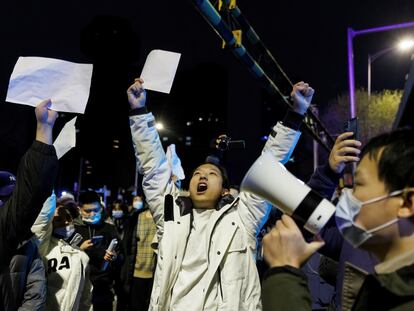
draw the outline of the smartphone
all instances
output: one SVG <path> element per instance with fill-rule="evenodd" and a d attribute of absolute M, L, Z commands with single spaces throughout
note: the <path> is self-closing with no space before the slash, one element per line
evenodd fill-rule
<path fill-rule="evenodd" d="M 358 117 L 356 117 L 349 119 L 344 125 L 344 130 L 347 132 L 353 132 L 354 134 L 348 139 L 352 139 L 359 140 L 358 121 Z"/>
<path fill-rule="evenodd" d="M 111 252 L 114 251 L 115 247 L 117 246 L 118 242 L 116 238 L 115 238 L 111 240 L 111 242 L 108 247 L 107 250 Z"/>
<path fill-rule="evenodd" d="M 74 246 L 78 246 L 78 245 L 82 240 L 83 239 L 81 235 L 78 233 L 76 233 L 73 237 L 69 243 L 70 245 Z"/>
<path fill-rule="evenodd" d="M 115 249 L 118 243 L 117 239 L 115 238 L 113 239 L 112 239 L 110 244 L 109 245 L 107 249 L 107 251 L 113 252 Z M 101 271 L 105 271 L 108 267 L 109 263 L 108 261 L 104 261 L 102 266 Z"/>
<path fill-rule="evenodd" d="M 103 236 L 101 235 L 97 235 L 99 236 L 94 236 L 91 238 L 91 242 L 95 245 L 99 243 L 103 240 Z"/>

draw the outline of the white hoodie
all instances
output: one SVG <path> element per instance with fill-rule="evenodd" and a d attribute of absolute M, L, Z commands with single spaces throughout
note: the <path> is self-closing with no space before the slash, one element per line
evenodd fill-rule
<path fill-rule="evenodd" d="M 92 310 L 91 303 L 92 286 L 89 277 L 89 257 L 83 251 L 78 248 L 73 247 L 65 241 L 57 238 L 52 235 L 53 228 L 52 221 L 56 207 L 56 197 L 54 192 L 45 202 L 41 211 L 32 228 L 32 232 L 37 236 L 39 243 L 39 251 L 45 262 L 47 277 L 47 289 L 46 310 L 59 310 L 63 311 L 82 310 Z"/>

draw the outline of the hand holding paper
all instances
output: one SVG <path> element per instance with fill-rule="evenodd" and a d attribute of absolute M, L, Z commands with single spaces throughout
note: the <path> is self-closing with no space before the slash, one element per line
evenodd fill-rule
<path fill-rule="evenodd" d="M 91 82 L 92 68 L 92 64 L 79 64 L 56 59 L 37 57 L 19 57 L 10 79 L 6 101 L 24 105 L 35 106 L 42 100 L 46 98 L 51 98 L 53 100 L 51 109 L 62 112 L 84 113 L 88 99 Z"/>
<path fill-rule="evenodd" d="M 172 86 L 180 58 L 182 54 L 167 51 L 159 50 L 153 50 L 148 55 L 143 69 L 141 74 L 141 78 L 145 81 L 145 89 L 150 90 L 161 92 L 169 94 Z"/>

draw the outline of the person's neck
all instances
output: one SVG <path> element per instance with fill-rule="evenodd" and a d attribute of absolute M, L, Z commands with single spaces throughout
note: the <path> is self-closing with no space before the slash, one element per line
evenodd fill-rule
<path fill-rule="evenodd" d="M 406 237 L 401 237 L 386 245 L 382 244 L 377 245 L 370 247 L 369 251 L 373 253 L 379 260 L 380 262 L 384 262 L 392 259 L 398 256 L 414 249 L 414 236 L 408 236 Z"/>
<path fill-rule="evenodd" d="M 215 208 L 215 206 L 195 206 L 192 208 L 199 210 L 214 210 Z"/>
<path fill-rule="evenodd" d="M 201 210 L 205 209 L 206 210 L 216 209 L 216 203 L 206 202 L 207 201 L 201 202 L 195 202 L 193 199 L 192 201 L 192 205 L 193 209 L 197 209 Z"/>

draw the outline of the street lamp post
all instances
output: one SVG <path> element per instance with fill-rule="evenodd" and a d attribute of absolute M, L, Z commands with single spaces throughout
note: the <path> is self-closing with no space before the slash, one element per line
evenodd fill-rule
<path fill-rule="evenodd" d="M 411 50 L 414 45 L 414 41 L 410 39 L 406 39 L 399 42 L 398 45 L 387 48 L 380 51 L 372 55 L 368 53 L 368 67 L 367 80 L 367 84 L 368 102 L 370 102 L 371 98 L 371 88 L 372 84 L 371 71 L 372 63 L 379 58 L 384 55 L 397 49 L 403 52 L 406 51 Z"/>
<path fill-rule="evenodd" d="M 350 113 L 352 118 L 357 116 L 356 115 L 355 87 L 354 69 L 353 52 L 353 38 L 359 35 L 367 34 L 371 33 L 388 31 L 398 29 L 405 28 L 414 27 L 414 22 L 406 22 L 408 23 L 396 24 L 387 26 L 365 29 L 356 31 L 349 27 L 347 33 L 348 58 L 348 75 L 349 85 L 350 107 Z"/>
<path fill-rule="evenodd" d="M 368 102 L 370 102 L 371 98 L 371 87 L 372 83 L 371 76 L 371 66 L 373 62 L 381 56 L 395 49 L 395 47 L 391 47 L 386 49 L 385 49 L 378 52 L 372 55 L 370 54 L 368 54 L 368 64 L 367 83 L 367 88 L 368 98 Z"/>

